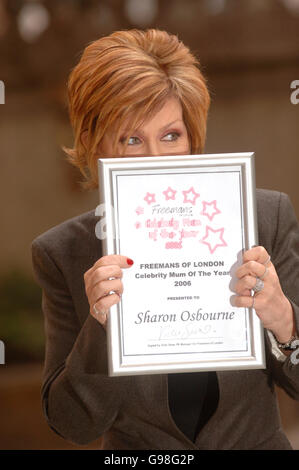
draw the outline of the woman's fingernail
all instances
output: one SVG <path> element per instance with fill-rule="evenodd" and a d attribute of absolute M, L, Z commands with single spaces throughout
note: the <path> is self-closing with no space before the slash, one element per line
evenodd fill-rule
<path fill-rule="evenodd" d="M 128 258 L 127 259 L 127 264 L 129 265 L 133 265 L 134 263 L 134 261 L 132 259 Z"/>

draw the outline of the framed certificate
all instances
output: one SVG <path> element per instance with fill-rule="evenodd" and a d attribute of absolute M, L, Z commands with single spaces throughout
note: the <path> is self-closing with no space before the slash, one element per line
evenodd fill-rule
<path fill-rule="evenodd" d="M 232 307 L 231 300 L 235 269 L 242 263 L 242 252 L 258 244 L 256 217 L 254 153 L 230 154 L 196 155 L 99 159 L 99 174 L 100 204 L 95 213 L 101 217 L 96 227 L 96 236 L 102 240 L 104 254 L 121 254 L 134 260 L 134 266 L 123 270 L 124 291 L 120 303 L 111 308 L 107 326 L 109 369 L 110 376 L 229 369 L 265 368 L 263 336 L 263 328 L 253 309 Z"/>

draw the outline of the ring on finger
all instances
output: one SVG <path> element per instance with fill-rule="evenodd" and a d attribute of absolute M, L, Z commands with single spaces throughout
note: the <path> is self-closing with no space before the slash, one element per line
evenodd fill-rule
<path fill-rule="evenodd" d="M 264 286 L 264 283 L 262 279 L 258 277 L 256 278 L 256 282 L 253 288 L 252 288 L 255 293 L 257 293 L 263 290 Z"/>
<path fill-rule="evenodd" d="M 267 260 L 263 263 L 261 264 L 264 264 L 266 266 L 271 260 L 271 256 L 269 255 Z"/>
<path fill-rule="evenodd" d="M 267 275 L 268 271 L 268 267 L 266 266 L 265 265 L 265 270 L 263 274 L 261 275 L 263 276 L 259 276 L 259 280 L 260 278 L 261 280 Z"/>
<path fill-rule="evenodd" d="M 99 311 L 96 307 L 96 303 L 95 305 L 94 303 L 93 308 L 94 313 L 104 321 L 105 321 L 107 316 L 107 312 L 105 311 Z"/>

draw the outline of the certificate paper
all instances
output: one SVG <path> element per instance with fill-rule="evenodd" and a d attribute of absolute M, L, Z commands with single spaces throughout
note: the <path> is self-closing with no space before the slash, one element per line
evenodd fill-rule
<path fill-rule="evenodd" d="M 257 243 L 255 205 L 254 154 L 232 154 L 106 159 L 99 160 L 100 190 L 102 217 L 96 228 L 97 236 L 102 239 L 105 254 L 122 254 L 134 260 L 134 266 L 123 270 L 124 291 L 120 303 L 110 309 L 108 328 L 109 375 L 124 375 L 209 370 L 264 368 L 263 337 L 261 324 L 254 311 L 250 309 L 233 307 L 230 299 L 233 294 L 231 289 L 236 268 L 242 263 L 242 252 Z"/>

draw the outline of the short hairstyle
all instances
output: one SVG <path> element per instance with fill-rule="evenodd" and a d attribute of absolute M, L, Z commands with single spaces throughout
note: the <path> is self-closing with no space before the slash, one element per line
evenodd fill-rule
<path fill-rule="evenodd" d="M 107 130 L 113 126 L 116 131 L 116 144 L 120 127 L 129 120 L 132 131 L 136 124 L 141 122 L 161 109 L 166 99 L 171 96 L 177 97 L 182 105 L 183 117 L 189 136 L 191 153 L 195 154 L 203 151 L 205 141 L 207 116 L 210 100 L 205 80 L 199 68 L 199 62 L 185 45 L 174 35 L 161 30 L 151 29 L 144 31 L 134 29 L 115 32 L 92 42 L 85 48 L 79 62 L 70 73 L 68 85 L 69 115 L 74 134 L 74 145 L 73 149 L 63 147 L 69 161 L 79 169 L 85 178 L 84 188 L 94 189 L 98 186 L 96 150 Z M 87 131 L 86 146 L 82 141 L 82 131 Z"/>

